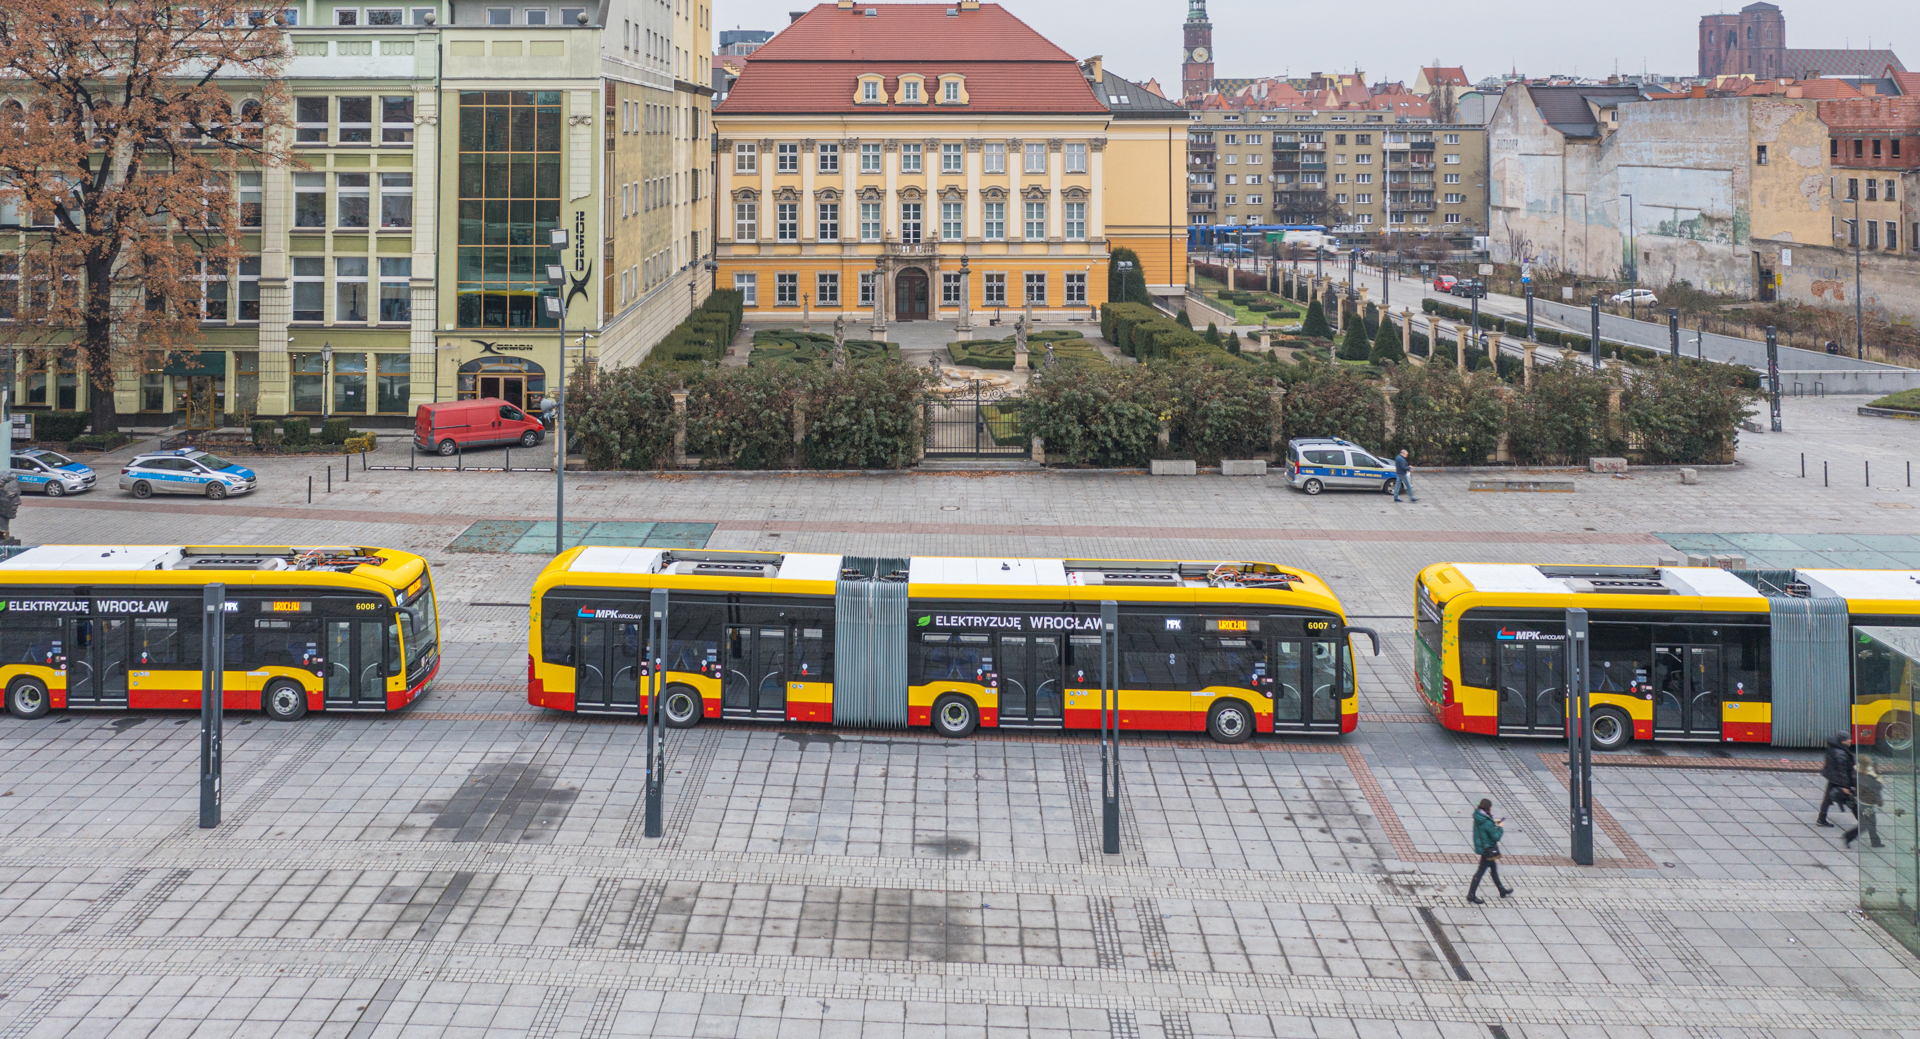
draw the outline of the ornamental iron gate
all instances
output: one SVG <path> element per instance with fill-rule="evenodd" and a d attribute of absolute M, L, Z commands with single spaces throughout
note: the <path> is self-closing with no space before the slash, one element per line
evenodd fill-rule
<path fill-rule="evenodd" d="M 991 387 L 976 379 L 957 394 L 928 397 L 926 404 L 926 456 L 931 457 L 996 457 L 1028 455 L 1031 446 L 1021 437 L 1018 426 L 1018 411 L 1022 401 L 1011 388 Z"/>

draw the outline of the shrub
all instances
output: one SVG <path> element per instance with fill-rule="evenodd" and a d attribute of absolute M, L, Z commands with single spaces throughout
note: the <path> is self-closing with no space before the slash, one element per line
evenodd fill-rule
<path fill-rule="evenodd" d="M 811 371 L 802 376 L 807 397 L 807 428 L 801 451 L 804 464 L 816 469 L 862 469 L 905 468 L 913 462 L 917 446 L 924 441 L 923 398 L 935 377 L 933 372 L 892 358 L 839 370 Z"/>
<path fill-rule="evenodd" d="M 598 470 L 650 470 L 670 468 L 673 463 L 673 442 L 676 425 L 670 393 L 685 386 L 683 374 L 662 366 L 641 365 L 598 372 L 591 383 L 573 387 L 568 410 L 569 436 L 583 446 L 587 468 Z"/>
<path fill-rule="evenodd" d="M 1386 405 L 1378 389 L 1362 370 L 1310 359 L 1293 368 L 1284 405 L 1285 439 L 1308 437 L 1339 437 L 1363 444 L 1378 444 L 1384 441 Z"/>
<path fill-rule="evenodd" d="M 1151 298 L 1147 288 L 1143 265 L 1135 252 L 1126 248 L 1116 248 L 1110 253 L 1108 298 L 1112 302 L 1150 304 Z M 1123 273 L 1120 266 L 1123 262 L 1130 263 L 1132 267 Z"/>
<path fill-rule="evenodd" d="M 1203 337 L 1208 344 L 1219 345 L 1222 343 L 1222 337 L 1216 324 L 1210 321 Z"/>
<path fill-rule="evenodd" d="M 1378 333 L 1374 337 L 1369 359 L 1374 365 L 1405 364 L 1406 356 L 1402 348 L 1399 327 L 1390 319 L 1379 323 Z"/>
<path fill-rule="evenodd" d="M 1339 353 L 1340 359 L 1352 361 L 1365 361 L 1369 359 L 1370 348 L 1363 322 L 1356 320 L 1348 320 Z"/>
<path fill-rule="evenodd" d="M 833 336 L 788 329 L 755 331 L 748 366 L 775 363 L 790 363 L 831 365 Z M 844 341 L 848 362 L 899 356 L 899 344 L 863 339 L 848 339 Z"/>
<path fill-rule="evenodd" d="M 375 450 L 379 441 L 376 432 L 369 431 L 348 437 L 344 442 L 345 452 L 352 453 L 369 452 Z"/>
<path fill-rule="evenodd" d="M 48 411 L 35 413 L 33 421 L 33 431 L 35 439 L 41 441 L 71 441 L 85 433 L 91 421 L 91 413 L 78 411 Z"/>
<path fill-rule="evenodd" d="M 1301 334 L 1310 339 L 1330 339 L 1333 335 L 1319 300 L 1315 299 L 1309 303 L 1302 325 Z"/>
<path fill-rule="evenodd" d="M 991 370 L 1013 370 L 1016 343 L 1012 336 L 1001 340 L 978 340 L 952 343 L 947 346 L 948 355 L 955 363 Z M 1043 363 L 1048 344 L 1052 344 L 1056 360 L 1074 359 L 1104 364 L 1107 358 L 1075 330 L 1064 334 L 1042 333 L 1029 337 L 1029 368 L 1037 368 Z"/>
<path fill-rule="evenodd" d="M 1380 313 L 1376 305 L 1372 302 L 1368 302 L 1364 309 L 1362 321 L 1363 320 L 1367 336 L 1370 341 L 1376 337 L 1381 323 Z"/>
<path fill-rule="evenodd" d="M 283 444 L 292 447 L 308 446 L 313 440 L 312 430 L 308 418 L 289 416 L 282 420 Z"/>
<path fill-rule="evenodd" d="M 1759 393 L 1745 384 L 1744 378 L 1725 365 L 1664 364 L 1639 370 L 1627 382 L 1622 396 L 1621 421 L 1630 444 L 1648 464 L 1691 463 L 1722 464 L 1733 460 L 1739 422 L 1753 414 Z"/>
<path fill-rule="evenodd" d="M 1594 456 L 1617 456 L 1625 450 L 1608 429 L 1608 394 L 1615 381 L 1609 373 L 1596 372 L 1582 361 L 1536 363 L 1532 384 L 1512 395 L 1508 407 L 1509 451 L 1520 464 L 1582 464 Z"/>
<path fill-rule="evenodd" d="M 1242 351 L 1242 344 L 1237 332 L 1230 331 L 1227 336 L 1225 343 L 1225 347 L 1228 353 L 1235 355 L 1240 355 Z"/>
<path fill-rule="evenodd" d="M 1192 328 L 1192 322 L 1187 310 L 1183 307 L 1178 313 L 1175 319 L 1176 323 L 1190 331 Z"/>
<path fill-rule="evenodd" d="M 267 419 L 256 419 L 249 424 L 252 445 L 256 448 L 263 449 L 278 447 L 282 441 L 282 436 L 274 421 Z"/>
<path fill-rule="evenodd" d="M 1147 464 L 1156 440 L 1160 413 L 1142 387 L 1147 374 L 1144 366 L 1100 368 L 1070 362 L 1035 374 L 1030 381 L 1018 425 L 1023 437 L 1042 437 L 1049 456 L 1075 465 L 1136 466 Z"/>
<path fill-rule="evenodd" d="M 89 434 L 75 437 L 68 441 L 70 448 L 77 451 L 106 451 L 129 442 L 130 438 L 123 432 L 116 431 L 111 433 L 97 434 Z"/>
<path fill-rule="evenodd" d="M 1394 374 L 1395 435 L 1388 449 L 1395 451 L 1403 447 L 1424 464 L 1481 465 L 1496 448 L 1506 412 L 1505 391 L 1491 374 L 1411 366 Z"/>
<path fill-rule="evenodd" d="M 319 439 L 321 444 L 337 445 L 344 444 L 352 432 L 351 427 L 351 420 L 346 418 L 329 418 L 324 421 Z"/>

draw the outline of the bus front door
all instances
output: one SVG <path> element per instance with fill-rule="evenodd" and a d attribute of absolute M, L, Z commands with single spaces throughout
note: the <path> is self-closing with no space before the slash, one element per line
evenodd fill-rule
<path fill-rule="evenodd" d="M 1002 726 L 1025 727 L 1060 727 L 1064 725 L 1064 707 L 1061 646 L 1058 636 L 1000 636 L 998 659 L 998 724 Z"/>
<path fill-rule="evenodd" d="M 1504 641 L 1497 644 L 1498 687 L 1497 722 L 1501 732 L 1565 733 L 1566 691 L 1564 679 L 1564 643 L 1559 641 Z"/>
<path fill-rule="evenodd" d="M 727 717 L 782 719 L 786 718 L 786 692 L 789 631 L 783 627 L 738 625 L 727 627 L 723 658 L 722 712 Z"/>
<path fill-rule="evenodd" d="M 388 669 L 384 659 L 385 623 L 380 620 L 325 620 L 323 651 L 320 667 L 324 677 L 323 700 L 327 708 L 343 710 L 381 710 L 387 707 L 386 677 Z"/>
<path fill-rule="evenodd" d="M 1654 730 L 1656 738 L 1701 739 L 1720 739 L 1722 735 L 1722 654 L 1720 646 L 1680 645 L 1657 645 L 1655 649 L 1654 702 Z"/>
<path fill-rule="evenodd" d="M 67 623 L 65 654 L 67 681 L 67 705 L 71 707 L 125 707 L 128 703 L 128 621 L 123 618 L 70 618 Z"/>
<path fill-rule="evenodd" d="M 580 643 L 576 653 L 576 711 L 593 712 L 638 713 L 643 634 L 638 623 L 616 620 L 581 620 L 577 626 Z"/>

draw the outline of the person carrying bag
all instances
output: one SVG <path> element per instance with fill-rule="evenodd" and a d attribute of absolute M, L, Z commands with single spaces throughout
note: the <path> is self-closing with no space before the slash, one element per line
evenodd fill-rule
<path fill-rule="evenodd" d="M 1478 868 L 1472 879 L 1467 897 L 1468 901 L 1475 904 L 1484 904 L 1484 900 L 1477 896 L 1477 890 L 1484 876 L 1491 873 L 1495 886 L 1502 898 L 1510 896 L 1514 890 L 1503 885 L 1498 868 L 1498 860 L 1501 854 L 1499 843 L 1505 833 L 1499 821 L 1491 816 L 1492 800 L 1483 798 L 1473 814 L 1473 846 L 1480 859 Z"/>

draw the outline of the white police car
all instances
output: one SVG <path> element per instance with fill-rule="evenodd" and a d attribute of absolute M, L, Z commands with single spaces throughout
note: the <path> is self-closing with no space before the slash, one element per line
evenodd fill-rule
<path fill-rule="evenodd" d="M 89 467 L 53 451 L 41 449 L 26 449 L 14 452 L 11 457 L 10 471 L 17 479 L 22 492 L 38 491 L 52 498 L 93 489 L 96 479 L 94 471 Z"/>
<path fill-rule="evenodd" d="M 138 455 L 122 469 L 119 484 L 120 490 L 131 491 L 136 498 L 147 498 L 154 494 L 201 494 L 216 500 L 235 494 L 247 493 L 255 489 L 256 479 L 254 472 L 198 449 L 187 448 L 171 451 Z"/>
<path fill-rule="evenodd" d="M 1287 479 L 1290 486 L 1315 496 L 1325 489 L 1359 489 L 1392 492 L 1396 474 L 1392 464 L 1378 459 L 1356 444 L 1336 438 L 1303 438 L 1289 441 L 1287 452 Z"/>

